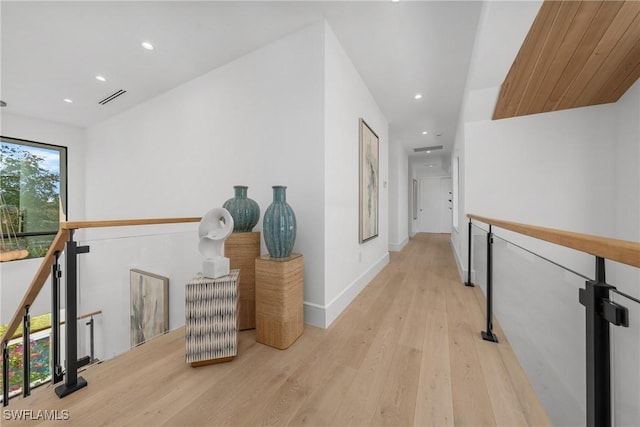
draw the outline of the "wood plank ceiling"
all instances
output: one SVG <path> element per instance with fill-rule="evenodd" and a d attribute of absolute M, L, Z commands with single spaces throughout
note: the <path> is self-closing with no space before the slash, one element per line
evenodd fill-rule
<path fill-rule="evenodd" d="M 503 84 L 492 119 L 499 119 L 579 107 L 616 102 L 640 76 L 640 1 L 553 1 L 545 0 Z"/>

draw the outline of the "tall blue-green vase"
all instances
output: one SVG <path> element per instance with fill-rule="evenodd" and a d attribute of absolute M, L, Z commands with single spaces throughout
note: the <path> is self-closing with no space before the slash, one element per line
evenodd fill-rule
<path fill-rule="evenodd" d="M 273 186 L 273 203 L 266 209 L 263 221 L 263 233 L 267 249 L 271 257 L 278 258 L 282 258 L 290 256 L 295 242 L 297 225 L 294 211 L 286 201 L 286 186 Z"/>
<path fill-rule="evenodd" d="M 228 200 L 222 206 L 229 211 L 234 221 L 234 232 L 250 232 L 257 223 L 260 215 L 260 209 L 258 205 L 254 200 L 247 198 L 247 186 L 234 186 L 235 193 L 235 197 Z"/>

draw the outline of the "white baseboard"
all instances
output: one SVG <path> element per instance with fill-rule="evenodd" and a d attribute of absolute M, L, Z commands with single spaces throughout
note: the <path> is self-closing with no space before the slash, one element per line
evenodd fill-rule
<path fill-rule="evenodd" d="M 462 282 L 466 282 L 467 275 L 467 271 L 465 270 L 459 255 L 457 248 L 454 244 L 453 240 L 451 238 L 450 243 L 451 247 L 454 254 L 454 259 L 455 259 L 459 274 L 461 278 Z"/>
<path fill-rule="evenodd" d="M 321 328 L 325 328 L 326 320 L 326 308 L 320 305 L 308 302 L 305 301 L 303 305 L 304 311 L 304 323 Z"/>
<path fill-rule="evenodd" d="M 328 328 L 331 324 L 371 281 L 389 262 L 389 253 L 387 252 L 375 263 L 368 270 L 363 273 L 350 284 L 337 296 L 330 302 L 325 307 L 314 303 L 304 302 L 304 322 L 317 327 Z"/>
<path fill-rule="evenodd" d="M 464 268 L 463 264 L 456 247 L 453 242 L 453 240 L 450 240 L 450 244 L 454 253 L 454 257 L 459 274 L 463 283 L 466 283 L 468 276 L 468 270 Z M 472 283 L 476 283 L 476 272 L 472 268 L 471 273 L 471 277 Z"/>
<path fill-rule="evenodd" d="M 397 252 L 401 251 L 404 247 L 409 241 L 409 237 L 407 236 L 402 242 L 398 243 L 389 243 L 389 251 L 392 251 Z"/>

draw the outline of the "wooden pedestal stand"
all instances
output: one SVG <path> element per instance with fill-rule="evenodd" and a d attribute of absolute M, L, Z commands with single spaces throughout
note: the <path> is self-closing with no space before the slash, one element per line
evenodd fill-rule
<path fill-rule="evenodd" d="M 256 341 L 280 349 L 287 349 L 302 333 L 304 328 L 303 309 L 303 256 L 299 254 L 293 254 L 286 258 L 273 258 L 267 255 L 255 259 L 256 276 Z"/>
<path fill-rule="evenodd" d="M 256 327 L 255 308 L 255 260 L 260 254 L 260 232 L 233 232 L 225 242 L 225 257 L 230 258 L 230 265 L 231 269 L 240 269 L 239 299 L 239 330 L 252 329 Z"/>
<path fill-rule="evenodd" d="M 230 361 L 236 356 L 238 344 L 237 322 L 238 318 L 238 288 L 239 274 L 238 270 L 232 270 L 229 275 L 216 279 L 207 278 L 200 275 L 196 276 L 186 285 L 185 293 L 186 303 L 185 309 L 186 323 L 185 327 L 186 361 L 194 367 Z"/>

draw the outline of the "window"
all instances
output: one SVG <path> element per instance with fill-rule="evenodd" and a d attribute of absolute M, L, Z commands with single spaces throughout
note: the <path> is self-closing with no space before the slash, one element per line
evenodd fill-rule
<path fill-rule="evenodd" d="M 27 258 L 41 257 L 45 255 L 59 227 L 60 213 L 66 211 L 66 148 L 52 145 L 3 137 L 0 137 L 0 225 L 1 229 L 0 260 L 5 261 Z"/>

